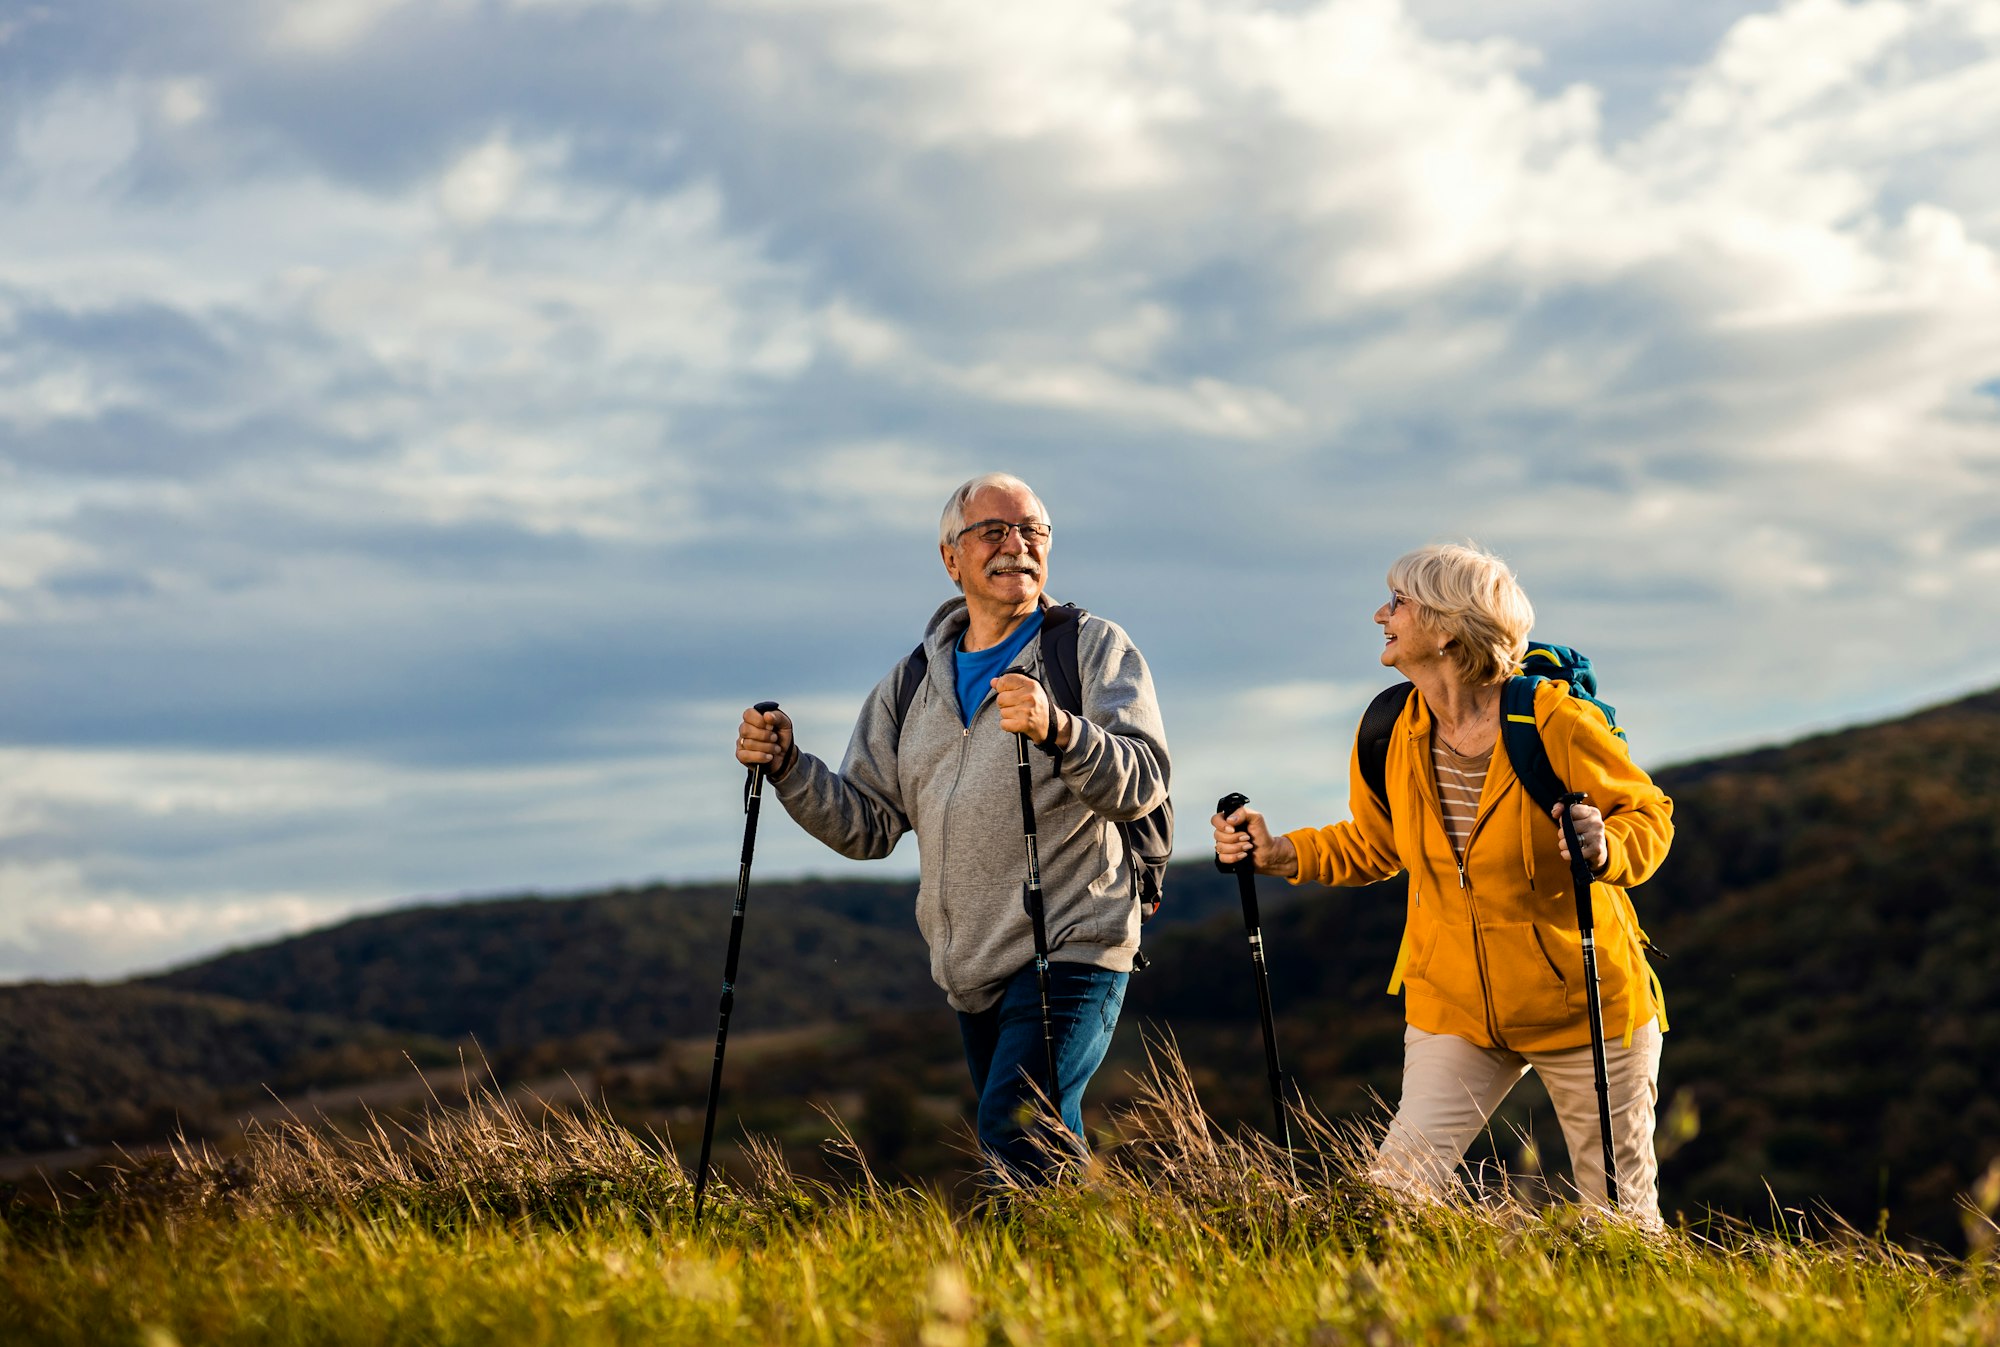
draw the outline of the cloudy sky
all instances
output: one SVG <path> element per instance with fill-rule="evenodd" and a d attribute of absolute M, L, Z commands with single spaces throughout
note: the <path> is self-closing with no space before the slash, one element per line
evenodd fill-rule
<path fill-rule="evenodd" d="M 1431 538 L 1475 537 L 1516 563 L 1549 636 L 1592 651 L 1643 761 L 1656 765 L 1899 711 L 2000 679 L 2000 3 L 1804 0 L 1764 9 L 1693 0 L 293 0 L 14 2 L 0 9 L 0 977 L 114 975 L 417 897 L 732 875 L 740 825 L 730 726 L 748 700 L 783 699 L 809 747 L 837 759 L 857 704 L 948 590 L 933 547 L 941 497 L 974 471 L 1010 469 L 1039 487 L 1057 522 L 1051 591 L 1123 622 L 1155 666 L 1193 852 L 1213 797 L 1240 788 L 1291 825 L 1339 815 L 1352 720 L 1383 678 L 1370 619 L 1390 559 Z M 759 846 L 762 873 L 850 872 L 776 813 Z"/>

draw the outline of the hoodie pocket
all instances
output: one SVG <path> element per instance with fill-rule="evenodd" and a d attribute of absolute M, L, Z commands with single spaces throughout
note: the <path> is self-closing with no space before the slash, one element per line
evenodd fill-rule
<path fill-rule="evenodd" d="M 1411 963 L 1404 975 L 1417 994 L 1444 1001 L 1477 1018 L 1481 1016 L 1482 998 L 1473 928 L 1469 924 L 1450 923 L 1424 917 L 1413 924 Z"/>
<path fill-rule="evenodd" d="M 1581 1003 L 1582 970 L 1580 941 L 1575 932 L 1534 922 L 1492 923 L 1482 928 L 1496 1019 L 1503 1032 L 1510 1028 L 1546 1028 L 1564 1025 L 1574 1018 Z"/>
<path fill-rule="evenodd" d="M 1031 922 L 1025 909 L 1023 884 L 1016 882 L 993 884 L 955 884 L 939 904 L 943 940 L 932 939 L 931 950 L 934 979 L 949 993 L 960 998 L 980 998 L 1032 963 L 1034 954 Z"/>
<path fill-rule="evenodd" d="M 950 925 L 941 900 L 934 886 L 921 883 L 915 905 L 915 913 L 919 930 L 932 953 L 934 969 L 938 964 L 939 958 L 950 943 Z"/>
<path fill-rule="evenodd" d="M 1419 912 L 1411 921 L 1410 938 L 1411 943 L 1410 956 L 1405 972 L 1406 981 L 1428 981 L 1427 974 L 1439 943 L 1437 933 L 1438 922 L 1433 918 Z"/>

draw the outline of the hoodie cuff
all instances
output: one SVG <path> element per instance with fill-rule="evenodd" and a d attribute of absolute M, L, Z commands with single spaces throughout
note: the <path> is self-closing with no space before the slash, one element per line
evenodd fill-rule
<path fill-rule="evenodd" d="M 1065 776 L 1076 770 L 1082 770 L 1086 776 L 1093 765 L 1093 755 L 1102 749 L 1095 737 L 1106 732 L 1082 715 L 1064 712 L 1069 715 L 1071 738 L 1069 746 L 1051 754 L 1054 759 L 1057 772 Z"/>
<path fill-rule="evenodd" d="M 799 749 L 795 741 L 792 757 L 782 778 L 766 775 L 766 785 L 779 800 L 788 804 L 811 795 L 810 781 L 814 774 L 811 769 L 819 763 L 817 759 Z"/>
<path fill-rule="evenodd" d="M 1320 860 L 1317 833 L 1315 829 L 1307 828 L 1287 833 L 1283 835 L 1294 847 L 1297 859 L 1297 870 L 1286 882 L 1295 885 L 1311 881 L 1318 872 Z"/>

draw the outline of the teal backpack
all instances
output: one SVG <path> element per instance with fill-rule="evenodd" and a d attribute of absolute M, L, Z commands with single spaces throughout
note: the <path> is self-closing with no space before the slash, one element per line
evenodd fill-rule
<path fill-rule="evenodd" d="M 1589 657 L 1570 647 L 1531 642 L 1523 659 L 1523 671 L 1503 684 L 1501 739 L 1517 778 L 1546 812 L 1569 790 L 1553 769 L 1535 722 L 1534 703 L 1537 687 L 1547 679 L 1566 682 L 1571 695 L 1597 708 L 1613 734 L 1624 740 L 1625 732 L 1617 725 L 1615 709 L 1596 697 L 1597 682 Z M 1394 728 L 1414 687 L 1406 681 L 1386 689 L 1375 697 L 1362 718 L 1356 741 L 1363 777 L 1383 807 L 1393 813 L 1385 785 L 1387 748 Z"/>

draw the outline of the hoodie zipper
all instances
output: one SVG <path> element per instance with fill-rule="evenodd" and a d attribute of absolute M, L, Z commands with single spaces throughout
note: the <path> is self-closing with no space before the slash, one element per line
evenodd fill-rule
<path fill-rule="evenodd" d="M 943 929 L 943 944 L 938 957 L 938 968 L 949 980 L 950 954 L 953 938 L 949 898 L 949 842 L 951 835 L 953 809 L 965 768 L 970 736 L 970 724 L 962 727 L 961 739 L 953 782 L 945 803 L 943 825 L 940 829 L 938 877 L 938 910 Z M 944 989 L 949 993 L 955 992 L 955 987 L 948 986 Z M 934 670 L 939 662 L 933 661 Z"/>

